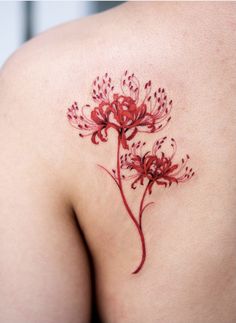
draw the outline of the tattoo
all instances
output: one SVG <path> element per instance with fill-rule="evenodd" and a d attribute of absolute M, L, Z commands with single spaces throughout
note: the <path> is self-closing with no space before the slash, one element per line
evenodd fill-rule
<path fill-rule="evenodd" d="M 120 85 L 121 93 L 114 93 L 114 87 L 107 72 L 102 79 L 98 77 L 93 81 L 92 98 L 96 106 L 92 108 L 87 104 L 79 109 L 76 101 L 68 110 L 66 114 L 71 125 L 79 130 L 80 137 L 90 136 L 93 144 L 98 144 L 100 140 L 105 143 L 108 139 L 108 131 L 110 128 L 117 132 L 117 145 L 116 168 L 110 171 L 103 166 L 98 164 L 112 179 L 115 183 L 120 193 L 122 201 L 129 216 L 136 228 L 140 238 L 142 249 L 142 255 L 140 263 L 132 273 L 135 274 L 139 272 L 143 266 L 146 258 L 146 248 L 145 239 L 142 226 L 142 219 L 144 211 L 154 202 L 145 203 L 147 195 L 151 195 L 154 184 L 161 186 L 168 187 L 175 183 L 180 183 L 187 182 L 194 174 L 193 170 L 187 166 L 188 161 L 190 158 L 188 154 L 179 162 L 174 161 L 177 145 L 173 137 L 168 141 L 172 152 L 168 154 L 163 148 L 167 141 L 167 136 L 155 141 L 151 151 L 142 152 L 146 143 L 141 141 L 130 143 L 138 133 L 142 132 L 150 134 L 159 132 L 168 124 L 171 119 L 170 114 L 172 107 L 172 100 L 168 101 L 164 88 L 159 88 L 156 92 L 152 93 L 150 80 L 144 85 L 144 97 L 140 100 L 140 83 L 134 74 L 129 74 L 127 70 L 122 77 Z M 123 187 L 123 182 L 131 180 L 131 188 L 135 190 L 138 184 L 145 187 L 140 200 L 139 211 L 136 217 L 129 205 Z"/>

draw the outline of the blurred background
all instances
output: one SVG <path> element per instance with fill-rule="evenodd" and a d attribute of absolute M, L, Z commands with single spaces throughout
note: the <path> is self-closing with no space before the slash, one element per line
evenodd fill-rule
<path fill-rule="evenodd" d="M 0 1 L 0 68 L 7 58 L 24 42 L 35 36 L 35 35 L 52 27 L 70 20 L 76 19 L 109 9 L 120 4 L 125 1 Z"/>

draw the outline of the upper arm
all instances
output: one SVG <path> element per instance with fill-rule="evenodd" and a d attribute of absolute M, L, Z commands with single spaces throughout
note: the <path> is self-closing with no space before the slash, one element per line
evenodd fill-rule
<path fill-rule="evenodd" d="M 63 128 L 58 122 L 64 115 L 63 108 L 54 109 L 58 102 L 57 93 L 51 77 L 47 72 L 46 61 L 40 61 L 38 66 L 33 62 L 31 50 L 26 49 L 14 55 L 0 73 L 0 232 L 0 272 L 1 322 L 85 322 L 89 319 L 90 299 L 90 292 L 89 271 L 86 253 L 81 236 L 72 215 L 68 189 L 69 185 L 65 170 L 64 160 L 66 153 L 67 145 Z"/>

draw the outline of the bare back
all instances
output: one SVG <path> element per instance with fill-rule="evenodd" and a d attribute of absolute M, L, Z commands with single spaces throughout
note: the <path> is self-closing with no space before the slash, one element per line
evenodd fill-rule
<path fill-rule="evenodd" d="M 33 136 L 38 144 L 36 150 L 41 159 L 60 179 L 53 182 L 74 210 L 93 258 L 95 269 L 97 302 L 104 322 L 207 323 L 232 323 L 236 321 L 235 303 L 236 299 L 236 241 L 235 192 L 236 150 L 235 146 L 236 128 L 236 91 L 235 34 L 236 30 L 235 5 L 230 3 L 128 3 L 105 13 L 49 31 L 32 42 L 33 56 L 38 59 L 38 66 L 34 68 L 42 77 L 29 86 L 31 95 L 37 90 L 33 103 L 33 118 L 24 131 Z M 23 73 L 30 84 L 32 69 Z M 144 191 L 150 181 L 154 182 L 148 188 L 142 205 Z M 119 104 L 127 106 L 125 112 L 118 109 Z M 46 44 L 46 54 L 40 49 Z M 142 210 L 142 224 L 138 221 Z M 145 239 L 145 260 L 143 256 L 144 243 Z M 164 108 L 158 108 L 160 101 Z M 66 115 L 69 107 L 69 121 Z M 140 96 L 136 101 L 137 90 Z"/>

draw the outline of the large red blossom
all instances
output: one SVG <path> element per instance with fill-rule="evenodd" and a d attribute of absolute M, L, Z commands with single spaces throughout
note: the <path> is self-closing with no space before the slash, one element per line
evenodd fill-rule
<path fill-rule="evenodd" d="M 145 153 L 142 152 L 145 143 L 137 142 L 139 143 L 133 143 L 129 153 L 121 156 L 121 168 L 130 170 L 135 172 L 131 175 L 125 177 L 128 179 L 133 179 L 131 186 L 134 190 L 139 182 L 142 186 L 144 184 L 144 180 L 148 180 L 148 189 L 150 195 L 152 191 L 152 186 L 155 184 L 167 187 L 167 186 L 171 186 L 172 183 L 182 183 L 188 181 L 194 174 L 193 169 L 188 167 L 187 163 L 190 158 L 188 154 L 178 163 L 174 161 L 174 157 L 176 152 L 177 145 L 175 140 L 171 137 L 171 142 L 172 152 L 168 155 L 161 149 L 167 138 L 166 136 L 155 142 L 152 148 L 152 150 Z"/>
<path fill-rule="evenodd" d="M 114 87 L 111 83 L 111 78 L 106 74 L 101 80 L 98 76 L 93 83 L 92 98 L 96 105 L 93 107 L 87 104 L 79 109 L 76 101 L 68 110 L 67 115 L 70 122 L 74 127 L 80 130 L 80 137 L 91 136 L 92 143 L 98 144 L 99 140 L 105 142 L 108 138 L 108 132 L 109 128 L 116 129 L 124 149 L 129 149 L 128 141 L 132 140 L 138 132 L 154 133 L 163 129 L 171 119 L 170 114 L 172 106 L 172 100 L 168 101 L 164 88 L 160 88 L 152 94 L 151 87 L 151 80 L 145 84 L 143 98 L 140 100 L 140 85 L 138 80 L 134 74 L 130 74 L 126 71 L 122 77 L 120 87 L 122 92 L 118 93 L 114 93 Z"/>

